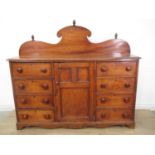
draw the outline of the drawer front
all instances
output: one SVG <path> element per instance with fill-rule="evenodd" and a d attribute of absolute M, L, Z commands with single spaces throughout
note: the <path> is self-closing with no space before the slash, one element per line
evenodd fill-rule
<path fill-rule="evenodd" d="M 35 95 L 31 96 L 27 95 L 18 95 L 20 96 L 16 96 L 16 104 L 17 108 L 53 108 L 54 105 L 53 102 L 52 96 L 48 95 L 41 96 Z"/>
<path fill-rule="evenodd" d="M 100 77 L 108 75 L 112 75 L 112 76 L 116 75 L 120 76 L 118 75 L 125 76 L 135 76 L 136 74 L 136 62 L 105 62 L 101 63 L 97 63 L 97 76 Z"/>
<path fill-rule="evenodd" d="M 47 122 L 53 122 L 54 120 L 54 115 L 53 111 L 47 110 L 18 110 L 17 113 L 19 122 L 26 123 L 35 123 L 35 122 L 37 123 L 42 122 L 46 123 Z"/>
<path fill-rule="evenodd" d="M 118 121 L 122 121 L 133 120 L 134 116 L 133 110 L 125 109 L 112 109 L 108 110 L 104 109 L 102 110 L 97 110 L 96 113 L 96 120 L 99 121 L 109 121 L 113 122 Z"/>
<path fill-rule="evenodd" d="M 116 78 L 117 77 L 113 78 L 101 78 L 97 79 L 97 92 L 100 93 L 110 93 L 108 92 L 113 93 L 111 92 L 117 93 L 115 92 L 120 93 L 134 93 L 135 85 L 135 78 L 118 78 L 120 77 Z"/>
<path fill-rule="evenodd" d="M 111 108 L 112 107 L 119 107 L 123 108 L 132 107 L 134 106 L 134 97 L 131 95 L 113 95 L 115 94 L 106 95 L 102 94 L 104 95 L 98 95 L 97 98 L 97 107 Z"/>
<path fill-rule="evenodd" d="M 48 80 L 14 80 L 14 85 L 16 94 L 17 93 L 52 93 L 52 81 Z"/>
<path fill-rule="evenodd" d="M 36 78 L 37 77 L 49 78 L 52 77 L 52 68 L 50 63 L 13 63 L 12 66 L 12 73 L 14 78 L 19 78 L 32 77 Z"/>

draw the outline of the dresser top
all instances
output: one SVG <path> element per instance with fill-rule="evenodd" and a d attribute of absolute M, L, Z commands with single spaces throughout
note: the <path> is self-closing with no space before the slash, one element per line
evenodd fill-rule
<path fill-rule="evenodd" d="M 44 57 L 46 58 L 42 57 L 44 58 L 24 58 L 16 57 L 8 59 L 11 62 L 52 62 L 50 61 L 55 62 L 63 62 L 68 61 L 66 62 L 78 61 L 76 62 L 85 61 L 133 61 L 141 59 L 139 58 L 141 57 L 133 56 L 125 56 L 127 57 L 123 56 L 125 57 L 108 57 L 110 58 L 106 57 L 108 58 L 102 57 L 96 57 L 92 58 L 94 57 L 90 58 L 89 57 L 85 58 L 66 58 L 62 57 L 48 58 Z"/>
<path fill-rule="evenodd" d="M 123 40 L 117 39 L 117 34 L 114 39 L 107 40 L 99 43 L 93 43 L 88 40 L 88 37 L 92 36 L 91 35 L 91 31 L 86 28 L 80 26 L 76 26 L 74 21 L 73 26 L 68 26 L 63 28 L 57 32 L 57 36 L 62 38 L 61 39 L 57 44 L 46 43 L 41 41 L 36 41 L 32 35 L 32 41 L 28 41 L 24 43 L 20 46 L 19 53 L 19 58 L 11 59 L 8 60 L 20 60 L 18 59 L 25 60 L 77 60 L 107 60 L 124 58 L 125 59 L 130 59 L 128 58 L 135 59 L 140 58 L 138 57 L 133 57 L 131 58 L 130 53 L 130 48 L 129 44 L 125 41 Z"/>

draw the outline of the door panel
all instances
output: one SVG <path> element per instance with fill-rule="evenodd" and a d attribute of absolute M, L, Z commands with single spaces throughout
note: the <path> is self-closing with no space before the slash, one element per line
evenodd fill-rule
<path fill-rule="evenodd" d="M 72 74 L 71 76 L 72 71 L 71 68 L 61 68 L 63 67 L 59 68 L 59 81 L 64 82 L 68 82 L 72 81 Z"/>
<path fill-rule="evenodd" d="M 85 81 L 85 82 L 89 81 L 89 71 L 87 67 L 82 67 L 84 68 L 77 68 L 77 74 L 76 72 L 77 76 L 77 81 L 82 81 L 80 82 Z"/>
<path fill-rule="evenodd" d="M 58 71 L 58 76 L 59 82 L 88 82 L 89 80 L 89 63 L 74 63 L 76 64 L 70 63 L 61 63 L 56 65 L 59 65 L 57 66 L 58 68 L 57 67 Z"/>
<path fill-rule="evenodd" d="M 73 120 L 75 121 L 88 120 L 89 114 L 89 110 L 88 112 L 89 106 L 89 95 L 88 88 L 63 88 L 59 91 L 61 91 L 61 101 L 60 99 L 61 105 L 61 115 L 64 121 L 71 120 L 69 121 Z"/>
<path fill-rule="evenodd" d="M 93 76 L 89 74 L 92 74 L 93 69 L 93 67 L 88 63 L 55 63 L 54 66 L 55 74 L 56 80 L 55 78 L 56 88 L 56 104 L 58 111 L 57 117 L 59 121 L 87 121 L 92 119 L 92 109 L 93 103 L 91 97 L 92 93 L 90 93 L 90 90 L 92 86 L 91 84 L 93 77 Z M 90 78 L 89 77 L 92 77 L 92 79 Z"/>

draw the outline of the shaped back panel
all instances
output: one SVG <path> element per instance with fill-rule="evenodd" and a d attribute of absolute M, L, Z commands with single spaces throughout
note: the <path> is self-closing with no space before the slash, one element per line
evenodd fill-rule
<path fill-rule="evenodd" d="M 91 43 L 88 39 L 89 36 L 91 36 L 91 31 L 83 27 L 79 26 L 68 26 L 58 31 L 57 36 L 61 38 L 60 42 L 56 44 L 52 44 L 34 40 L 26 42 L 22 44 L 19 50 L 19 54 L 21 58 L 60 58 L 58 57 L 65 58 L 83 58 L 88 57 L 86 58 L 99 57 L 118 57 L 129 56 L 130 54 L 130 48 L 127 42 L 123 41 L 124 40 L 114 39 L 109 40 L 99 43 Z"/>

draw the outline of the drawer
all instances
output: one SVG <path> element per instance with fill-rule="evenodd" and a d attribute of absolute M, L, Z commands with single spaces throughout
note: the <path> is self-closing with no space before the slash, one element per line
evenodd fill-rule
<path fill-rule="evenodd" d="M 115 122 L 115 121 L 117 122 L 121 121 L 119 122 L 123 121 L 132 120 L 134 119 L 134 114 L 133 110 L 125 109 L 112 109 L 108 110 L 104 109 L 102 110 L 97 110 L 96 113 L 96 120 L 99 121 L 108 121 Z"/>
<path fill-rule="evenodd" d="M 135 78 L 125 78 L 116 77 L 112 78 L 98 78 L 97 81 L 97 92 L 100 93 L 110 93 L 108 92 L 113 93 L 111 92 L 116 93 L 134 93 L 135 91 L 134 92 L 135 86 Z"/>
<path fill-rule="evenodd" d="M 50 63 L 12 63 L 12 74 L 14 78 L 20 78 L 24 77 L 22 78 L 29 77 L 35 77 L 35 78 L 37 77 L 48 78 L 52 77 L 52 68 Z"/>
<path fill-rule="evenodd" d="M 119 75 L 124 76 L 136 76 L 136 62 L 103 62 L 101 63 L 97 63 L 97 76 L 100 77 L 108 75 L 114 76 L 116 75 L 121 76 Z"/>
<path fill-rule="evenodd" d="M 31 96 L 27 95 L 18 95 L 20 96 L 16 96 L 16 104 L 17 108 L 53 108 L 54 105 L 53 102 L 52 96 L 48 95 L 41 96 L 35 95 Z"/>
<path fill-rule="evenodd" d="M 42 122 L 46 123 L 47 122 L 53 122 L 54 120 L 54 112 L 49 110 L 18 110 L 17 113 L 19 122 L 26 123 L 35 123 L 35 122 L 37 123 Z"/>
<path fill-rule="evenodd" d="M 14 83 L 15 93 L 52 93 L 52 81 L 48 80 L 14 80 Z"/>
<path fill-rule="evenodd" d="M 102 95 L 97 95 L 97 107 L 102 107 L 106 108 L 115 107 L 123 107 L 121 108 L 133 107 L 134 105 L 134 96 L 130 95 L 118 95 L 112 94 L 108 95 L 104 94 Z"/>

